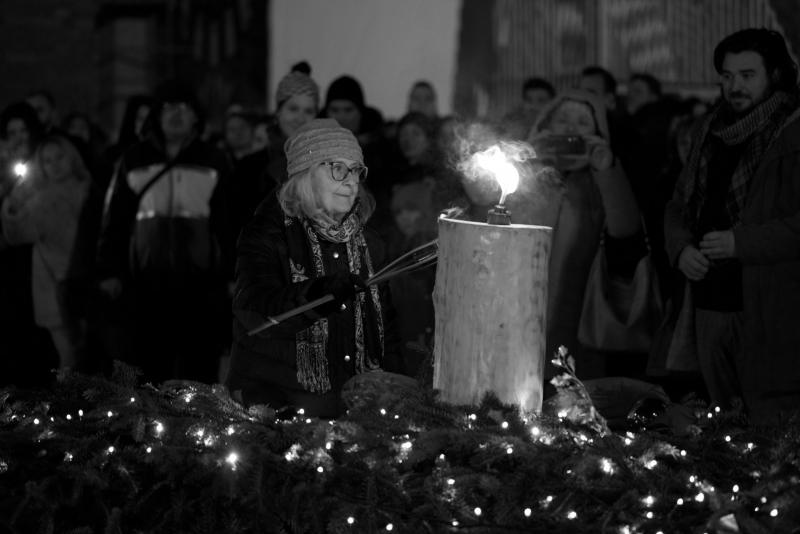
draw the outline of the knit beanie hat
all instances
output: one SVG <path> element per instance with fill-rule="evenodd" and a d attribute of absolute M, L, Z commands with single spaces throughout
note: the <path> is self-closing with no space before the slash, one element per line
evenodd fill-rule
<path fill-rule="evenodd" d="M 277 86 L 276 95 L 276 109 L 281 107 L 284 102 L 293 96 L 298 95 L 309 95 L 314 101 L 315 106 L 319 107 L 319 89 L 316 83 L 307 75 L 301 72 L 293 71 L 282 78 Z"/>
<path fill-rule="evenodd" d="M 364 100 L 364 96 L 362 88 L 359 82 L 352 77 L 346 75 L 338 78 L 331 83 L 328 89 L 326 96 L 325 107 L 327 108 L 333 100 L 347 100 L 353 102 L 359 109 L 363 109 L 365 105 Z"/>
<path fill-rule="evenodd" d="M 363 164 L 363 156 L 361 148 L 351 131 L 342 127 L 333 119 L 315 119 L 300 127 L 284 144 L 284 149 L 287 159 L 287 175 L 290 177 L 317 164 L 337 158 L 346 158 Z"/>

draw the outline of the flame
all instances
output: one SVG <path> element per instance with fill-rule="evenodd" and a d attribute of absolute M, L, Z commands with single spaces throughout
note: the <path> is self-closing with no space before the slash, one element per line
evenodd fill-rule
<path fill-rule="evenodd" d="M 517 169 L 511 162 L 503 151 L 497 144 L 485 150 L 474 154 L 473 159 L 476 166 L 490 173 L 499 184 L 502 192 L 499 204 L 503 204 L 507 196 L 515 192 L 519 184 L 520 177 Z"/>

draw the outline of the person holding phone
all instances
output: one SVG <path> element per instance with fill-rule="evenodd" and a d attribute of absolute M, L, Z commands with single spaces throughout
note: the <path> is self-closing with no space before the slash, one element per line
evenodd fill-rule
<path fill-rule="evenodd" d="M 609 366 L 611 361 L 597 355 L 588 356 L 578 343 L 577 336 L 586 285 L 592 262 L 598 250 L 601 236 L 604 232 L 610 269 L 613 273 L 630 278 L 638 262 L 646 252 L 643 239 L 640 213 L 629 182 L 613 151 L 604 106 L 598 97 L 586 91 L 572 90 L 560 94 L 543 110 L 528 137 L 538 159 L 559 171 L 564 184 L 564 192 L 554 230 L 550 261 L 547 349 L 550 354 L 563 344 L 578 358 L 578 371 L 582 378 L 602 377 L 617 371 Z M 638 364 L 620 369 L 618 374 L 636 375 L 639 369 L 644 370 L 647 358 L 638 358 Z"/>

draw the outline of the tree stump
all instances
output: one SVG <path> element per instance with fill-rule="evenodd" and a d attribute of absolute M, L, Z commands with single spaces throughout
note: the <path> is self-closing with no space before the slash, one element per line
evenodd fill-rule
<path fill-rule="evenodd" d="M 477 404 L 487 391 L 493 391 L 502 402 L 519 405 L 524 410 L 541 411 L 545 355 L 548 270 L 552 228 L 542 226 L 514 225 L 503 226 L 439 218 L 438 261 L 434 294 L 435 317 L 434 366 L 433 386 L 440 390 L 442 400 L 456 404 Z"/>

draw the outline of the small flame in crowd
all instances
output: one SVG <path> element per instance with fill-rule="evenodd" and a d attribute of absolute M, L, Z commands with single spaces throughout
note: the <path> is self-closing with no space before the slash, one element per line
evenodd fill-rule
<path fill-rule="evenodd" d="M 28 172 L 28 166 L 25 162 L 16 162 L 13 166 L 13 173 L 19 180 L 23 180 L 27 176 Z"/>

